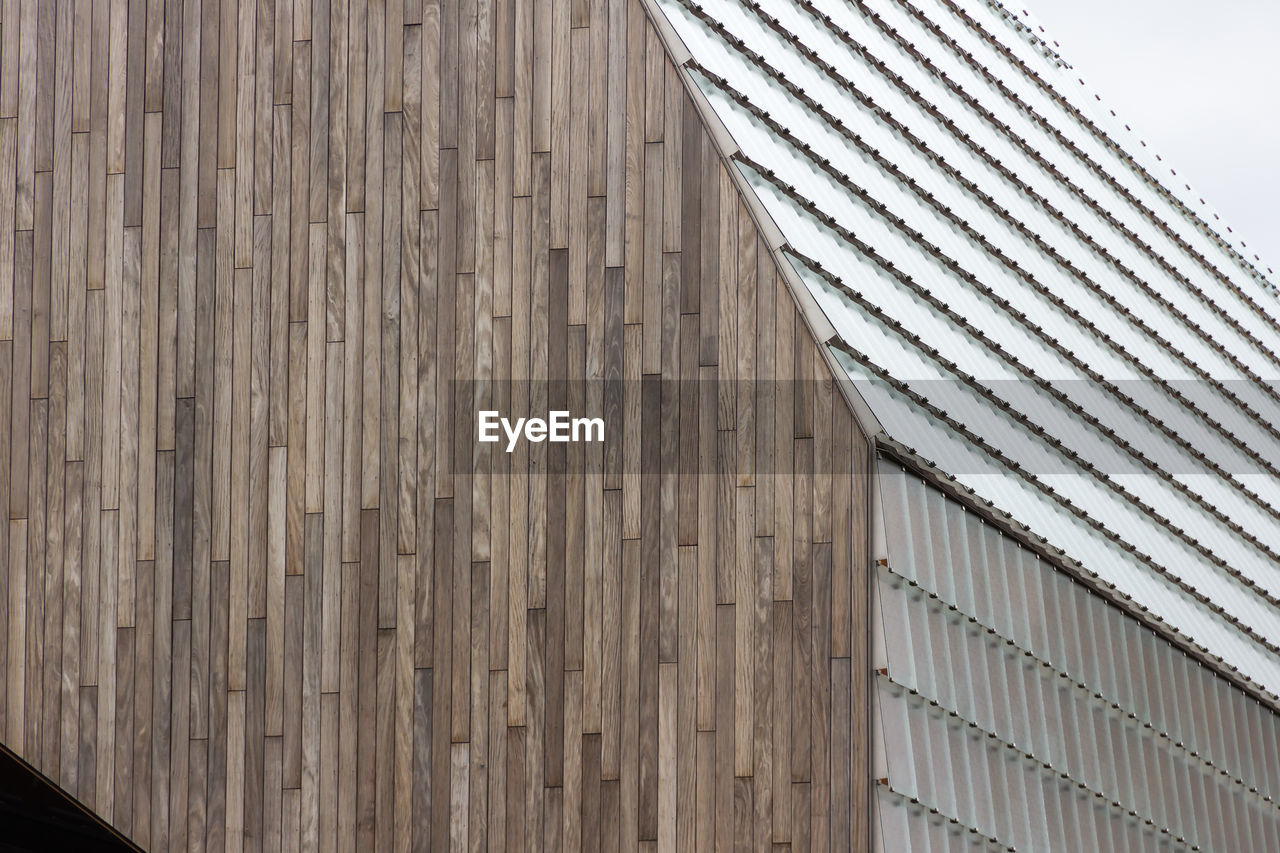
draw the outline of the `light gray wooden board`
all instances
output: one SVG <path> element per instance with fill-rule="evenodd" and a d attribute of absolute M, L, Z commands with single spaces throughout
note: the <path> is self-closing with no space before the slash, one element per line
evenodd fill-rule
<path fill-rule="evenodd" d="M 3 737 L 32 764 L 150 849 L 416 849 L 424 845 L 684 849 L 717 839 L 790 842 L 809 832 L 865 833 L 865 780 L 857 772 L 815 777 L 816 747 L 865 759 L 863 549 L 866 445 L 830 381 L 790 394 L 775 380 L 810 375 L 822 362 L 640 2 L 480 0 L 206 2 L 137 0 L 57 5 L 34 48 L 36 75 L 3 79 L 34 90 L 35 111 L 0 115 L 0 259 L 13 273 L 0 288 L 0 503 Z M 536 415 L 553 404 L 606 415 L 606 445 L 500 448 L 473 442 L 476 404 Z M 817 483 L 814 458 L 842 470 Z M 6 48 L 20 29 L 0 19 Z M 17 155 L 31 133 L 30 165 Z"/>

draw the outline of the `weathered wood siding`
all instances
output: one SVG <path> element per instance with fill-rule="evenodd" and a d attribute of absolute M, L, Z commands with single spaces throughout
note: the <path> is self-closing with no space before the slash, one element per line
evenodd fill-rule
<path fill-rule="evenodd" d="M 3 0 L 0 4 L 0 719 L 4 742 L 147 849 L 166 850 L 578 849 L 849 848 L 866 837 L 866 446 L 638 0 L 313 0 Z M 604 445 L 523 444 L 512 454 L 475 441 L 473 408 L 536 415 L 559 405 L 608 419 Z"/>

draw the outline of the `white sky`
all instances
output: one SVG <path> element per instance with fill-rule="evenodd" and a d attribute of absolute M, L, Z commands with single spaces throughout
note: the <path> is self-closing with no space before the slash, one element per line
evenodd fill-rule
<path fill-rule="evenodd" d="M 1092 92 L 1128 124 L 1212 206 L 1237 237 L 1244 239 L 1250 251 L 1261 256 L 1262 265 L 1280 273 L 1280 47 L 1280 3 L 1275 0 L 1004 0 L 1012 11 L 1028 10 Z"/>

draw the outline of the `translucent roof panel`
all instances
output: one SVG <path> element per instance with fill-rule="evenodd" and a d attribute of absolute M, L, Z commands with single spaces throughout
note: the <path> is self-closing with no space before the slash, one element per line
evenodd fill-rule
<path fill-rule="evenodd" d="M 1280 302 L 1272 285 L 1168 168 L 1083 90 L 1076 74 L 1014 13 L 993 0 L 654 0 L 689 53 L 687 74 L 733 140 L 738 176 L 784 237 L 780 256 L 838 333 L 830 344 L 891 441 L 955 480 L 1274 696 L 1280 692 Z"/>

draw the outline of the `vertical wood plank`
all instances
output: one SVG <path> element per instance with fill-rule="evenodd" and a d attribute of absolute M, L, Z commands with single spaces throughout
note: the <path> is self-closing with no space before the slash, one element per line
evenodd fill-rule
<path fill-rule="evenodd" d="M 433 846 L 652 850 L 831 842 L 861 832 L 866 690 L 857 670 L 865 622 L 865 446 L 641 2 L 506 0 L 214 0 L 15 0 L 0 3 L 0 392 L 0 554 L 0 727 L 41 770 L 147 847 L 178 850 L 410 850 Z M 471 432 L 479 407 L 522 418 L 560 409 L 607 420 L 604 444 L 481 446 Z"/>

